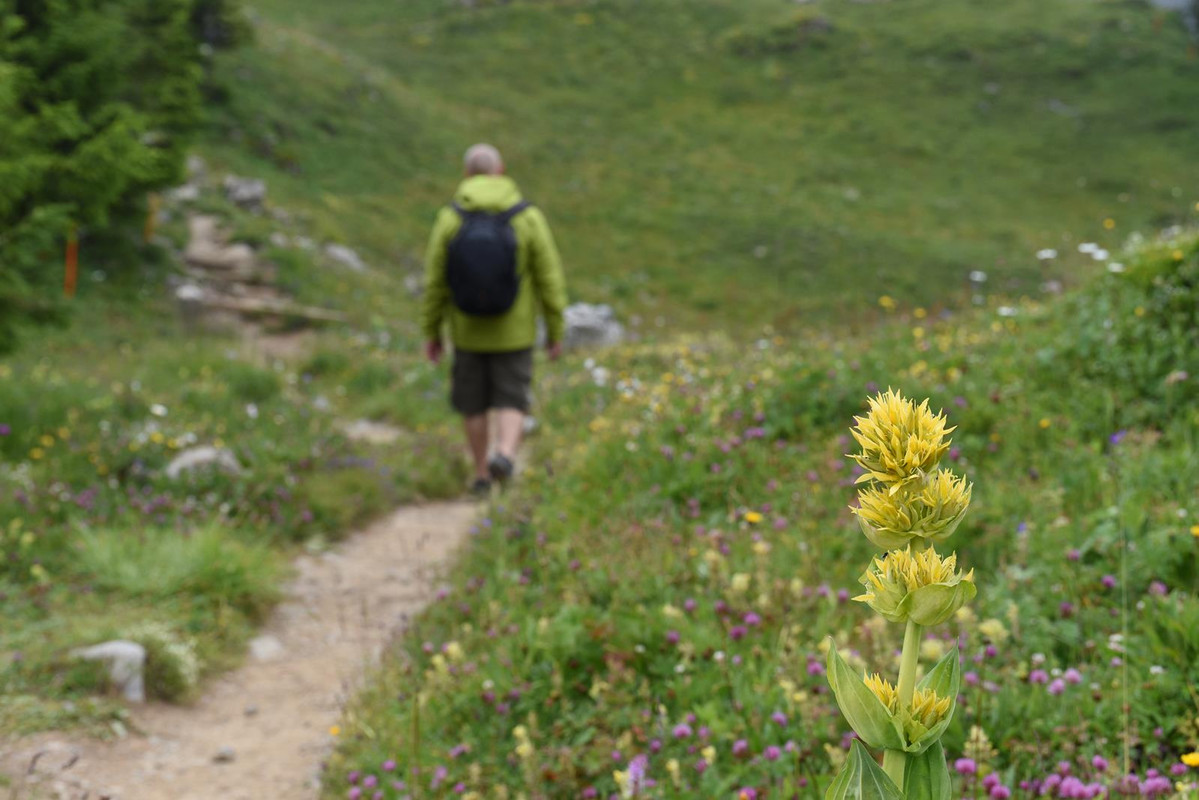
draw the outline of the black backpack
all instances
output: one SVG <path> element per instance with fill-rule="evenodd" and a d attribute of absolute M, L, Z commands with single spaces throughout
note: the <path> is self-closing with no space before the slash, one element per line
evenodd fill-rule
<path fill-rule="evenodd" d="M 462 219 L 461 227 L 447 247 L 447 280 L 454 303 L 464 313 L 474 316 L 495 316 L 507 312 L 514 304 L 519 293 L 520 280 L 517 268 L 518 243 L 511 222 L 514 217 L 529 207 L 530 203 L 523 201 L 500 213 L 467 211 L 455 203 L 453 207 Z"/>

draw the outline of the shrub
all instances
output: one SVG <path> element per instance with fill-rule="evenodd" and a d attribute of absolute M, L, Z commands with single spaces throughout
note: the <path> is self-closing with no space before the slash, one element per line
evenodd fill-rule
<path fill-rule="evenodd" d="M 126 631 L 123 637 L 144 646 L 146 653 L 144 677 L 147 696 L 169 701 L 178 701 L 186 699 L 193 694 L 199 683 L 201 668 L 194 641 L 189 638 L 179 636 L 166 625 L 156 622 L 145 622 Z"/>

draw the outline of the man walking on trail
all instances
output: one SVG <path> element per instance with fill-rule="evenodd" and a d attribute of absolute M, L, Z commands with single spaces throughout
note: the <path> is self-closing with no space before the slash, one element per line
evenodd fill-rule
<path fill-rule="evenodd" d="M 489 144 L 476 144 L 469 149 L 464 158 L 466 178 L 459 186 L 452 204 L 439 212 L 428 245 L 422 318 L 427 358 L 438 364 L 444 352 L 442 330 L 447 320 L 453 347 L 451 404 L 464 419 L 467 439 L 474 466 L 473 492 L 485 494 L 493 482 L 511 478 L 529 404 L 538 311 L 545 319 L 549 357 L 556 360 L 561 352 L 566 294 L 561 261 L 545 217 L 539 209 L 524 201 L 515 182 L 505 175 L 501 153 Z M 495 411 L 497 449 L 488 459 L 489 411 Z"/>

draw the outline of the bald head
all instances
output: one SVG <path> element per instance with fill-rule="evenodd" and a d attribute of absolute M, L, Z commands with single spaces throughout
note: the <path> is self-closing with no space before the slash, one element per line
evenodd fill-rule
<path fill-rule="evenodd" d="M 497 175 L 502 174 L 504 167 L 502 158 L 498 150 L 493 145 L 481 143 L 469 148 L 464 157 L 464 168 L 467 176 L 486 175 Z"/>

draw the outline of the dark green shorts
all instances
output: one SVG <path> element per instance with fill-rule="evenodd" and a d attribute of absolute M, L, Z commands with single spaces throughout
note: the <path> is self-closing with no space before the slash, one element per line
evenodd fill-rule
<path fill-rule="evenodd" d="M 491 409 L 515 409 L 527 413 L 530 407 L 530 393 L 533 369 L 533 352 L 531 348 L 512 352 L 484 353 L 455 350 L 452 369 L 451 404 L 456 411 L 465 416 L 477 416 Z"/>

